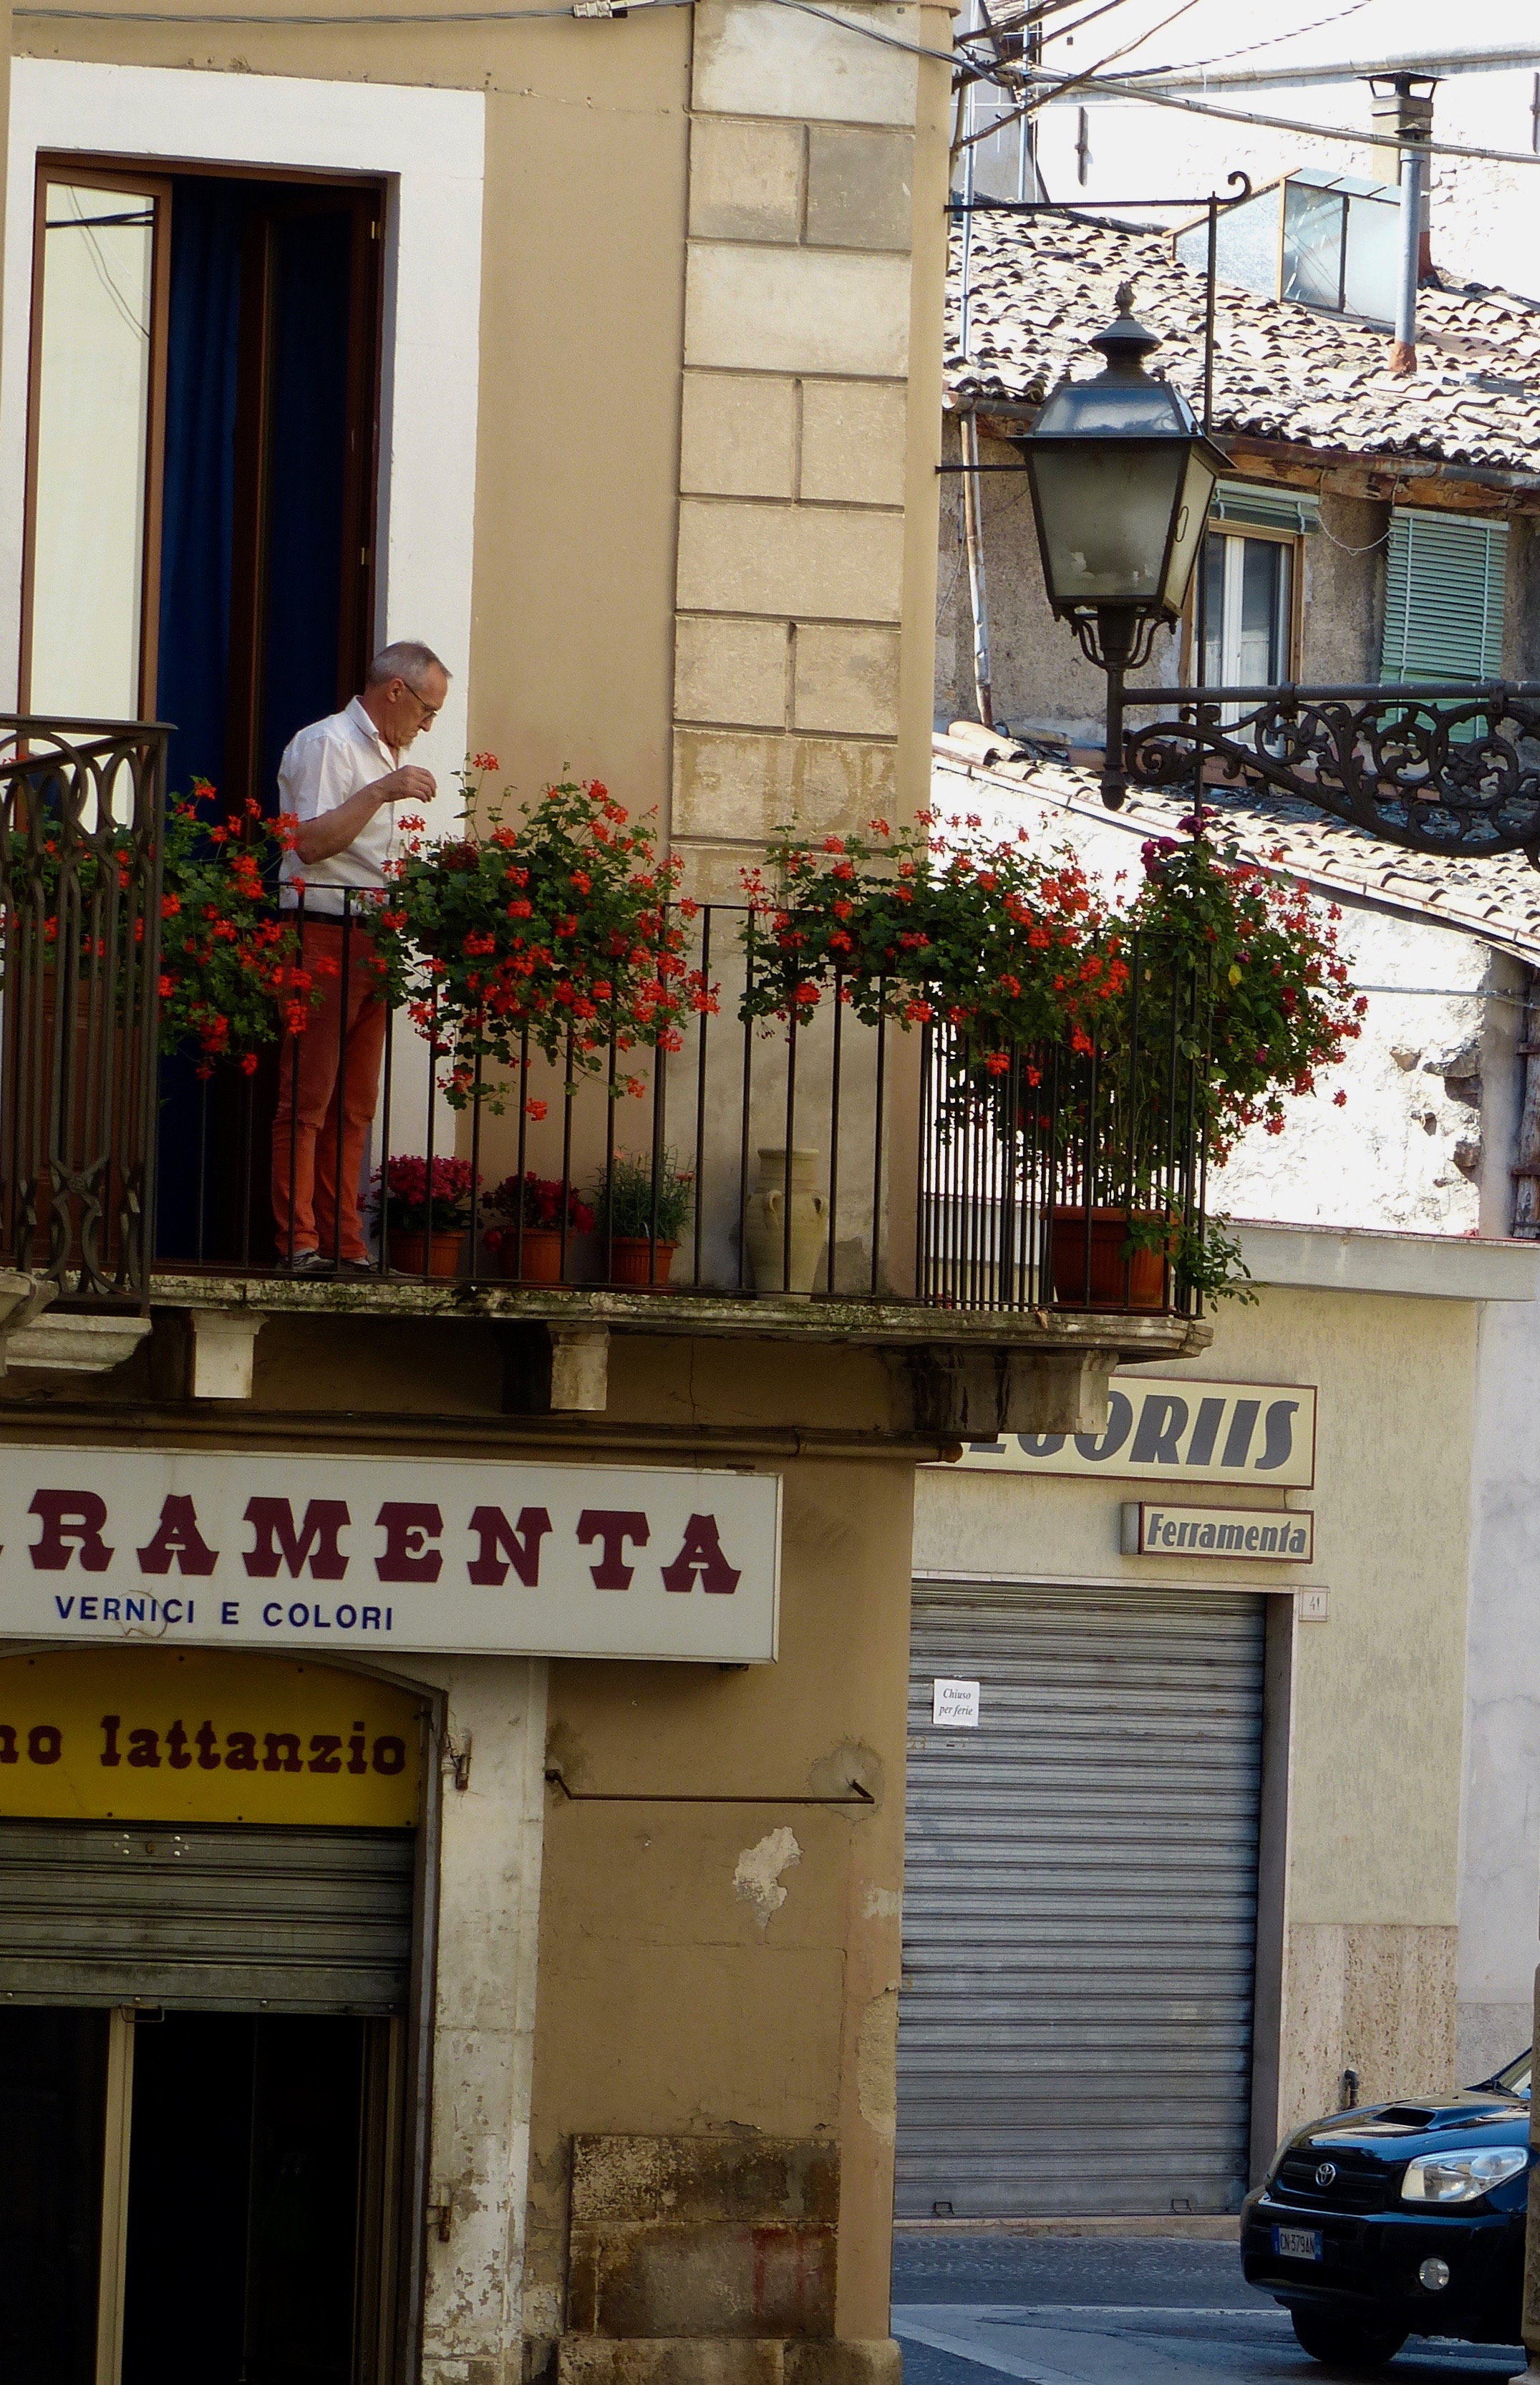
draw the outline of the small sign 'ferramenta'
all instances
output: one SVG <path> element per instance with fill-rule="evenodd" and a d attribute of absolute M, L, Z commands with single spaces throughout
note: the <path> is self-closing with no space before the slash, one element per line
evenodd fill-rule
<path fill-rule="evenodd" d="M 317 1654 L 388 1648 L 754 1662 L 775 1656 L 780 1532 L 780 1479 L 690 1471 L 369 1458 L 15 1447 L 0 1450 L 0 1635 L 308 1648 Z"/>
<path fill-rule="evenodd" d="M 1314 1559 L 1313 1512 L 1264 1510 L 1128 1504 L 1122 1507 L 1122 1552 L 1130 1554 L 1308 1563 Z"/>

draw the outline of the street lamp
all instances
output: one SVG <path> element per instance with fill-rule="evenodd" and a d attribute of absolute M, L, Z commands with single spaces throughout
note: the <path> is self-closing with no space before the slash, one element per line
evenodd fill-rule
<path fill-rule="evenodd" d="M 1117 290 L 1118 318 L 1089 343 L 1107 359 L 1102 373 L 1088 381 L 1064 381 L 1047 396 L 1033 431 L 1019 441 L 1026 457 L 1047 593 L 1056 618 L 1071 621 L 1085 655 L 1108 674 L 1103 801 L 1119 809 L 1127 793 L 1122 729 L 1125 674 L 1147 662 L 1157 627 L 1180 617 L 1200 545 L 1216 480 L 1230 459 L 1203 433 L 1181 392 L 1145 372 L 1144 359 L 1160 342 L 1131 316 L 1132 286 Z"/>

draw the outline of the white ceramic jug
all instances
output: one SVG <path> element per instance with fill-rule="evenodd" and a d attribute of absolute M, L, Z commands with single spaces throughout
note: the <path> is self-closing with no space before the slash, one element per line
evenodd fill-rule
<path fill-rule="evenodd" d="M 828 1238 L 828 1200 L 816 1187 L 819 1155 L 815 1150 L 793 1149 L 790 1155 L 790 1268 L 786 1267 L 787 1155 L 783 1147 L 759 1147 L 757 1180 L 745 1205 L 745 1240 L 756 1291 L 808 1297 L 811 1293 Z"/>

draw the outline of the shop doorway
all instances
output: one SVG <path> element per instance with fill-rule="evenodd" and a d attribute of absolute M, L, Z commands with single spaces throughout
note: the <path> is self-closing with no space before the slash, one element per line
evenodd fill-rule
<path fill-rule="evenodd" d="M 380 2371 L 377 2319 L 390 2065 L 390 2024 L 338 2016 L 11 2008 L 0 2012 L 0 2326 L 6 2385 L 374 2385 Z"/>
<path fill-rule="evenodd" d="M 415 1924 L 426 1704 L 403 1686 L 294 1659 L 161 1646 L 25 1654 L 0 1665 L 0 2385 L 400 2385 L 416 2323 L 422 2156 L 405 2116 L 420 2105 L 422 1960 Z"/>

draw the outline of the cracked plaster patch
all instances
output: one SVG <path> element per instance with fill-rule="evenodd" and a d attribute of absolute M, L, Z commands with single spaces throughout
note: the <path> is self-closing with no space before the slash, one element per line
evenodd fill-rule
<path fill-rule="evenodd" d="M 734 1896 L 753 1905 L 760 1929 L 766 1929 L 772 1915 L 785 1904 L 788 1892 L 781 1883 L 779 1875 L 801 1862 L 802 1851 L 791 1829 L 783 1825 L 739 1854 L 733 1877 Z"/>

